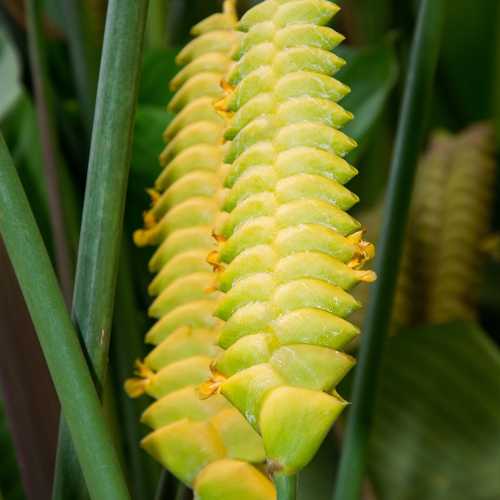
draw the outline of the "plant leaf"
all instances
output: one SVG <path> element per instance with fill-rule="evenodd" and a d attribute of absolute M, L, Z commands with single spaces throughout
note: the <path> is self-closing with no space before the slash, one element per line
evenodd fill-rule
<path fill-rule="evenodd" d="M 450 108 L 459 115 L 463 125 L 475 121 L 485 119 L 491 116 L 492 95 L 494 78 L 495 38 L 498 27 L 498 16 L 499 2 L 492 0 L 482 1 L 480 7 L 469 0 L 457 0 L 447 3 L 445 31 L 447 35 L 443 39 L 442 62 L 442 74 L 445 78 L 441 81 Z"/>
<path fill-rule="evenodd" d="M 463 323 L 422 328 L 403 332 L 389 341 L 384 358 L 369 456 L 369 468 L 379 496 L 385 500 L 491 500 L 500 498 L 500 449 L 498 442 L 500 435 L 500 352 L 477 325 Z"/>
<path fill-rule="evenodd" d="M 339 80 L 351 87 L 351 92 L 342 102 L 342 106 L 353 113 L 355 118 L 342 130 L 348 135 L 358 141 L 358 147 L 349 157 L 349 161 L 355 161 L 365 150 L 368 144 L 368 138 L 384 109 L 386 103 L 396 83 L 398 74 L 398 65 L 392 37 L 379 44 L 360 49 L 353 49 L 343 48 L 337 52 L 347 60 L 347 64 L 338 74 Z"/>
<path fill-rule="evenodd" d="M 175 63 L 175 58 L 177 54 L 177 50 L 171 49 L 148 49 L 144 51 L 144 57 L 140 87 L 138 100 L 139 104 L 165 107 L 173 94 L 169 89 L 169 82 L 175 76 L 179 69 Z"/>
<path fill-rule="evenodd" d="M 21 95 L 22 91 L 20 80 L 20 74 L 21 68 L 16 50 L 9 40 L 6 34 L 0 29 L 0 115 L 0 120 L 2 120 L 16 102 Z"/>
<path fill-rule="evenodd" d="M 334 438 L 333 430 L 325 440 L 311 463 L 300 472 L 298 483 L 298 498 L 302 500 L 329 500 L 333 489 L 335 469 L 339 459 L 338 450 Z"/>
<path fill-rule="evenodd" d="M 134 189 L 138 186 L 142 191 L 147 187 L 152 186 L 160 171 L 160 167 L 158 158 L 165 145 L 162 138 L 162 134 L 173 116 L 172 113 L 166 111 L 162 108 L 142 105 L 138 106 L 135 121 L 135 125 L 132 158 L 131 163 L 133 180 L 141 183 L 140 186 L 131 185 L 129 189 Z"/>
<path fill-rule="evenodd" d="M 46 184 L 43 172 L 42 156 L 39 133 L 34 106 L 28 94 L 23 90 L 16 103 L 1 123 L 1 130 L 11 151 L 16 168 L 26 191 L 38 225 L 50 254 L 53 255 L 52 238 L 48 210 L 48 197 Z"/>

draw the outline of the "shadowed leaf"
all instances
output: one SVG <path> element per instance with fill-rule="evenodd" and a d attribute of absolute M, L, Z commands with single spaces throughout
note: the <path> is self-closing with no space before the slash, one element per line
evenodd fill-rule
<path fill-rule="evenodd" d="M 390 340 L 385 353 L 377 403 L 375 411 L 376 415 L 369 456 L 369 468 L 380 498 L 386 500 L 493 500 L 500 497 L 500 449 L 498 445 L 500 434 L 500 353 L 478 326 L 462 323 L 423 328 L 404 332 Z"/>

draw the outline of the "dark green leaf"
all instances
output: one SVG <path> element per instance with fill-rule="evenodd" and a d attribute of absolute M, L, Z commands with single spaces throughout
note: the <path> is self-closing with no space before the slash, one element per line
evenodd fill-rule
<path fill-rule="evenodd" d="M 178 51 L 171 49 L 149 49 L 144 51 L 144 59 L 139 94 L 139 104 L 165 107 L 173 93 L 169 90 L 169 82 L 179 70 L 175 63 L 175 58 Z"/>
<path fill-rule="evenodd" d="M 464 126 L 468 122 L 487 118 L 491 116 L 492 92 L 494 88 L 493 84 L 495 48 L 495 38 L 498 27 L 498 17 L 497 13 L 500 3 L 496 0 L 483 0 L 477 3 L 466 0 L 456 0 L 447 4 L 447 10 L 445 31 L 447 36 L 443 39 L 442 73 L 445 78 L 440 85 L 445 91 L 449 105 Z"/>
<path fill-rule="evenodd" d="M 364 151 L 369 143 L 368 138 L 384 109 L 391 92 L 397 80 L 398 70 L 398 65 L 392 37 L 382 43 L 361 49 L 350 49 L 344 48 L 338 51 L 347 61 L 347 65 L 338 73 L 338 79 L 351 87 L 351 92 L 342 102 L 342 106 L 354 114 L 354 120 L 345 127 L 344 132 L 356 140 L 360 144 L 350 157 L 350 161 L 355 161 Z"/>
<path fill-rule="evenodd" d="M 1 121 L 9 110 L 10 110 L 21 95 L 22 91 L 20 80 L 20 66 L 17 53 L 14 47 L 10 42 L 6 34 L 0 30 L 0 115 Z"/>
<path fill-rule="evenodd" d="M 500 433 L 500 353 L 478 326 L 460 323 L 424 328 L 405 332 L 391 339 L 385 353 L 376 409 L 376 415 L 369 456 L 370 470 L 381 500 L 492 500 L 500 498 L 500 448 L 498 444 Z"/>
<path fill-rule="evenodd" d="M 334 435 L 335 429 L 326 439 L 310 464 L 300 472 L 298 483 L 298 498 L 301 500 L 329 500 L 333 489 L 334 479 L 335 465 L 338 461 L 338 450 L 334 441 Z"/>
<path fill-rule="evenodd" d="M 28 95 L 23 91 L 16 104 L 1 123 L 1 130 L 5 135 L 5 139 L 12 153 L 13 159 L 24 187 L 27 192 L 30 204 L 34 212 L 37 223 L 40 228 L 45 243 L 49 249 L 49 252 L 52 256 L 52 238 L 49 219 L 47 189 L 43 171 L 42 157 L 39 133 L 37 125 L 35 108 Z"/>
<path fill-rule="evenodd" d="M 132 157 L 131 164 L 132 171 L 131 175 L 133 180 L 130 187 L 132 189 L 140 188 L 141 190 L 152 185 L 159 174 L 160 168 L 158 158 L 162 150 L 165 146 L 162 137 L 163 132 L 174 115 L 158 107 L 148 106 L 139 106 L 136 114 Z M 140 183 L 139 187 L 136 183 Z"/>
<path fill-rule="evenodd" d="M 149 202 L 146 189 L 153 186 L 155 179 L 159 176 L 160 168 L 158 157 L 165 146 L 162 137 L 163 132 L 174 115 L 158 107 L 148 106 L 138 106 L 136 115 L 130 177 L 127 202 L 127 223 L 131 224 L 130 230 L 132 231 L 142 225 L 142 213 Z"/>

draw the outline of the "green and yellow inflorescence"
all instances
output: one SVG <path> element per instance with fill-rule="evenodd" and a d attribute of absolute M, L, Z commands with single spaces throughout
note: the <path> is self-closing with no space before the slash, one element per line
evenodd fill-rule
<path fill-rule="evenodd" d="M 310 461 L 346 403 L 334 389 L 354 364 L 354 359 L 340 350 L 359 333 L 345 318 L 361 306 L 347 291 L 359 282 L 374 280 L 374 272 L 359 269 L 374 253 L 373 246 L 363 241 L 360 224 L 346 212 L 359 200 L 344 185 L 358 172 L 343 158 L 357 143 L 338 130 L 353 117 L 337 104 L 350 90 L 332 76 L 345 64 L 332 51 L 344 38 L 327 25 L 338 11 L 337 5 L 325 0 L 266 0 L 247 12 L 237 26 L 244 34 L 236 54 L 237 64 L 230 69 L 225 86 L 226 94 L 217 104 L 217 110 L 231 118 L 224 137 L 229 141 L 225 160 L 229 165 L 222 202 L 222 212 L 218 218 L 215 231 L 218 245 L 208 258 L 216 270 L 218 288 L 223 293 L 214 315 L 224 321 L 217 344 L 224 350 L 212 367 L 212 381 L 205 386 L 206 391 L 220 392 L 240 411 L 263 438 L 269 470 L 275 474 L 292 475 Z"/>
<path fill-rule="evenodd" d="M 494 134 L 492 126 L 487 123 L 479 123 L 471 126 L 457 135 L 441 131 L 434 134 L 429 149 L 420 161 L 413 199 L 402 268 L 400 272 L 394 311 L 395 326 L 413 326 L 427 323 L 436 324 L 459 320 L 477 321 L 480 276 L 484 261 L 484 246 L 491 229 L 491 225 L 496 167 L 494 155 Z"/>
<path fill-rule="evenodd" d="M 158 320 L 145 338 L 156 347 L 137 368 L 138 378 L 127 381 L 126 388 L 131 395 L 149 394 L 158 400 L 145 411 L 142 420 L 154 430 L 141 444 L 184 483 L 194 487 L 196 499 L 272 500 L 277 493 L 260 465 L 266 463 L 268 475 L 293 475 L 310 461 L 346 403 L 334 388 L 355 363 L 342 349 L 359 331 L 344 318 L 361 306 L 348 291 L 358 283 L 374 281 L 375 273 L 360 269 L 374 254 L 374 247 L 363 240 L 361 225 L 346 212 L 359 200 L 344 185 L 358 173 L 344 158 L 357 144 L 339 129 L 353 117 L 338 104 L 350 89 L 332 77 L 345 63 L 332 51 L 344 38 L 328 26 L 339 7 L 326 0 L 266 0 L 248 11 L 237 24 L 233 2 L 226 1 L 224 14 L 214 15 L 193 28 L 197 37 L 179 54 L 178 63 L 185 65 L 171 84 L 177 91 L 169 106 L 177 115 L 164 134 L 167 145 L 160 158 L 163 169 L 152 192 L 153 206 L 145 215 L 145 228 L 135 232 L 135 243 L 160 245 L 149 264 L 156 275 L 148 291 L 156 296 L 149 313 Z"/>
<path fill-rule="evenodd" d="M 176 62 L 185 66 L 170 84 L 176 93 L 168 107 L 177 114 L 164 134 L 167 145 L 159 158 L 163 169 L 152 191 L 152 207 L 145 215 L 145 228 L 136 232 L 134 238 L 138 245 L 160 245 L 150 261 L 150 270 L 157 273 L 149 288 L 150 294 L 156 297 L 148 313 L 158 320 L 146 336 L 146 341 L 156 346 L 144 361 L 137 364 L 137 377 L 126 382 L 126 389 L 131 396 L 138 396 L 145 392 L 157 400 L 143 413 L 142 422 L 154 430 L 142 441 L 142 446 L 179 479 L 194 489 L 198 500 L 274 500 L 274 487 L 265 474 L 251 464 L 264 463 L 265 457 L 262 440 L 241 415 L 220 395 L 204 400 L 199 397 L 196 387 L 210 376 L 210 366 L 220 349 L 216 345 L 218 320 L 213 316 L 219 294 L 215 289 L 213 273 L 206 256 L 214 247 L 212 229 L 220 204 L 217 197 L 222 185 L 223 135 L 226 121 L 214 111 L 213 102 L 223 94 L 220 83 L 232 63 L 230 55 L 240 36 L 234 29 L 236 18 L 232 2 L 226 2 L 224 13 L 212 16 L 194 27 L 193 32 L 197 37 L 180 52 Z"/>

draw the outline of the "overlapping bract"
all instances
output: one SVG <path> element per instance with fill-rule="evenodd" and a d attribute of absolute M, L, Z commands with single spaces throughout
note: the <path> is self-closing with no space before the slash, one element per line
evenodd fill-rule
<path fill-rule="evenodd" d="M 127 381 L 126 388 L 134 397 L 144 392 L 157 399 L 143 414 L 142 421 L 154 430 L 142 442 L 143 447 L 183 482 L 193 487 L 197 498 L 204 500 L 271 500 L 275 498 L 274 488 L 268 478 L 250 463 L 262 463 L 265 457 L 261 439 L 241 415 L 220 395 L 202 401 L 196 387 L 209 377 L 211 364 L 218 351 L 215 328 L 219 322 L 213 315 L 219 293 L 214 288 L 214 277 L 206 256 L 214 247 L 212 228 L 219 206 L 217 196 L 222 184 L 223 134 L 226 122 L 214 111 L 213 101 L 223 94 L 220 83 L 231 64 L 230 54 L 239 36 L 233 29 L 236 21 L 231 2 L 226 2 L 225 12 L 208 18 L 193 29 L 197 37 L 181 51 L 177 59 L 184 67 L 172 82 L 172 88 L 177 91 L 169 106 L 177 115 L 165 132 L 165 138 L 168 143 L 160 158 L 163 169 L 152 192 L 153 207 L 145 214 L 145 227 L 134 235 L 136 243 L 160 245 L 150 262 L 150 270 L 158 273 L 148 289 L 156 297 L 148 312 L 158 320 L 145 339 L 156 346 L 137 368 L 138 378 Z"/>
<path fill-rule="evenodd" d="M 218 388 L 262 436 L 270 469 L 283 474 L 292 474 L 308 463 L 346 403 L 335 391 L 335 387 L 354 364 L 354 359 L 339 350 L 357 335 L 357 329 L 344 318 L 360 306 L 347 291 L 360 281 L 372 281 L 375 274 L 359 269 L 373 254 L 373 247 L 362 240 L 360 224 L 345 212 L 357 202 L 357 197 L 344 187 L 357 171 L 342 158 L 357 145 L 338 129 L 353 117 L 336 103 L 350 90 L 333 76 L 345 62 L 330 51 L 344 38 L 327 25 L 339 8 L 325 0 L 267 0 L 248 11 L 238 25 L 245 33 L 236 56 L 239 62 L 228 73 L 225 97 L 217 103 L 217 110 L 232 117 L 225 136 L 230 141 L 225 159 L 229 166 L 221 210 L 216 227 L 218 245 L 209 258 L 217 272 L 219 289 L 224 293 L 214 314 L 224 322 L 218 343 L 224 350 L 215 363 L 212 390 Z"/>

